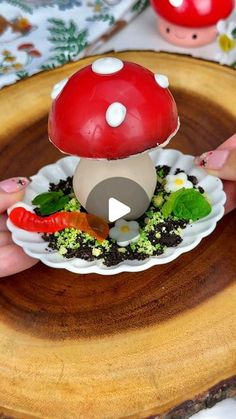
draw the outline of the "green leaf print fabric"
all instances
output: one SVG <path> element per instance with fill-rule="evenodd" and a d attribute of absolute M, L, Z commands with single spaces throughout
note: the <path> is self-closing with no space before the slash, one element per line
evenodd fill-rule
<path fill-rule="evenodd" d="M 0 88 L 30 76 L 38 72 L 60 66 L 70 61 L 75 61 L 84 56 L 96 53 L 96 49 L 116 31 L 125 26 L 130 20 L 143 11 L 149 0 L 0 0 Z"/>

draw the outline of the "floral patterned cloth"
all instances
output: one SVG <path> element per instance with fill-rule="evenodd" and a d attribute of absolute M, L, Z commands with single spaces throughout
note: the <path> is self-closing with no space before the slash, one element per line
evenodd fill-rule
<path fill-rule="evenodd" d="M 114 33 L 120 29 L 147 6 L 149 0 L 0 0 L 0 88 L 41 71 L 57 67 L 69 61 L 74 61 L 86 55 L 96 52 L 96 49 Z"/>

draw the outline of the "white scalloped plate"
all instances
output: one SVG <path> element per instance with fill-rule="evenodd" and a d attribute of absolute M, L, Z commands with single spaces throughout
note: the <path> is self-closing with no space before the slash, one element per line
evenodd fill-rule
<path fill-rule="evenodd" d="M 88 262 L 78 258 L 70 259 L 65 259 L 56 251 L 46 250 L 47 244 L 38 233 L 31 233 L 15 227 L 8 218 L 7 225 L 12 234 L 13 241 L 24 249 L 25 253 L 40 260 L 45 264 L 54 268 L 63 268 L 75 273 L 85 274 L 88 273 L 96 273 L 104 275 L 110 275 L 128 271 L 135 272 L 145 270 L 153 266 L 167 263 L 172 261 L 182 254 L 195 248 L 203 238 L 207 236 L 215 229 L 217 221 L 221 219 L 224 213 L 224 206 L 226 199 L 222 183 L 220 179 L 206 174 L 202 169 L 194 166 L 193 157 L 171 149 L 159 149 L 150 153 L 151 156 L 156 166 L 165 164 L 171 166 L 171 174 L 178 168 L 184 169 L 187 174 L 196 176 L 199 181 L 199 186 L 203 187 L 212 205 L 212 211 L 208 216 L 201 220 L 187 226 L 183 231 L 182 236 L 183 240 L 177 247 L 167 248 L 161 256 L 151 257 L 144 261 L 125 261 L 113 267 L 106 267 L 99 261 Z M 13 207 L 22 206 L 32 211 L 32 199 L 38 194 L 48 190 L 49 182 L 56 182 L 69 176 L 73 175 L 75 168 L 78 163 L 79 159 L 71 156 L 64 158 L 53 164 L 43 167 L 36 175 L 32 177 L 32 182 L 27 189 L 23 202 L 18 203 Z"/>

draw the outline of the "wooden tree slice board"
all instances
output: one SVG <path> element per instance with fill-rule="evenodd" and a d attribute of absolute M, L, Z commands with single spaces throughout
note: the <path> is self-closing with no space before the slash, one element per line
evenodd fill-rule
<path fill-rule="evenodd" d="M 198 247 L 169 264 L 155 267 L 141 273 L 128 273 L 107 277 L 95 275 L 76 275 L 63 270 L 53 270 L 40 263 L 30 270 L 0 281 L 0 414 L 19 418 L 144 418 L 148 417 L 185 418 L 194 412 L 223 398 L 236 395 L 236 239 L 235 213 L 230 213 L 219 223 L 214 233 L 202 241 Z M 170 146 L 186 153 L 196 154 L 212 149 L 235 132 L 236 110 L 235 106 L 236 74 L 234 70 L 212 63 L 177 55 L 149 52 L 121 52 L 118 57 L 139 63 L 156 72 L 167 74 L 179 108 L 182 127 Z M 0 92 L 1 110 L 0 120 L 1 178 L 18 175 L 31 175 L 43 166 L 61 157 L 60 153 L 47 141 L 47 115 L 50 104 L 49 94 L 53 84 L 91 62 L 91 57 L 52 71 L 43 73 L 4 89 Z"/>

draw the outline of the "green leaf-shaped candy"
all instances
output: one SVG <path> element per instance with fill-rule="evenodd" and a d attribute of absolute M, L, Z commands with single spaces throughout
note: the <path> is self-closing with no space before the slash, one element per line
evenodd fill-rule
<path fill-rule="evenodd" d="M 211 206 L 204 196 L 196 189 L 185 189 L 174 203 L 173 214 L 177 217 L 181 219 L 189 221 L 189 220 L 196 221 L 210 214 L 211 210 Z"/>
<path fill-rule="evenodd" d="M 164 218 L 168 218 L 171 213 L 172 213 L 175 203 L 178 198 L 182 193 L 182 192 L 186 189 L 182 188 L 181 189 L 177 191 L 170 194 L 167 200 L 163 206 L 162 207 L 161 211 L 164 217 Z"/>
<path fill-rule="evenodd" d="M 65 205 L 69 202 L 70 198 L 68 195 L 65 195 L 54 201 L 51 201 L 44 204 L 40 206 L 40 211 L 41 215 L 48 215 L 52 214 L 56 212 L 64 209 Z"/>
<path fill-rule="evenodd" d="M 183 188 L 171 194 L 168 199 L 163 206 L 161 210 L 164 218 L 168 218 L 172 214 L 178 218 L 183 220 L 190 221 L 188 220 L 196 221 L 208 215 L 211 211 L 211 206 L 205 197 L 196 189 L 187 189 Z"/>
<path fill-rule="evenodd" d="M 40 206 L 45 204 L 46 203 L 58 200 L 59 198 L 63 196 L 63 192 L 61 191 L 57 191 L 59 192 L 46 192 L 38 195 L 32 200 L 32 204 L 34 205 L 38 205 Z"/>

